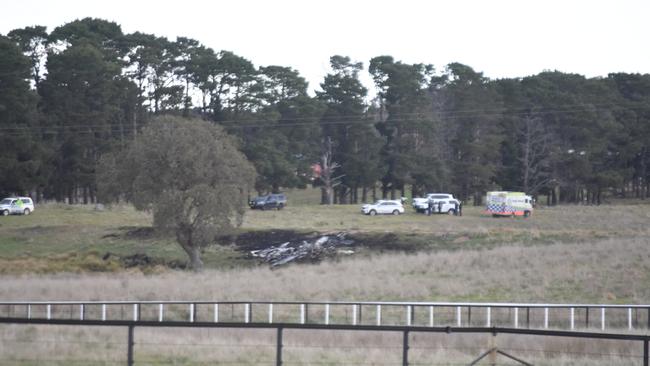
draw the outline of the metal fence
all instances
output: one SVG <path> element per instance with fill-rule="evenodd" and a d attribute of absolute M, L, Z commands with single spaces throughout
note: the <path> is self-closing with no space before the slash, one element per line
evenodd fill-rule
<path fill-rule="evenodd" d="M 0 318 L 96 321 L 125 321 L 191 322 L 266 323 L 370 326 L 459 327 L 499 327 L 535 329 L 585 330 L 611 330 L 637 332 L 650 330 L 650 305 L 561 304 L 501 303 L 436 302 L 300 302 L 237 301 L 233 302 L 197 301 L 30 301 L 24 302 L 0 302 Z"/>
<path fill-rule="evenodd" d="M 233 323 L 217 322 L 179 321 L 112 320 L 17 318 L 0 318 L 0 324 L 29 324 L 112 327 L 127 327 L 127 333 L 126 362 L 127 366 L 134 366 L 134 332 L 136 327 L 160 327 L 223 328 L 272 329 L 276 330 L 275 365 L 279 366 L 283 365 L 283 331 L 289 329 L 363 331 L 398 332 L 402 334 L 402 366 L 409 366 L 410 333 L 480 334 L 491 334 L 495 337 L 499 334 L 566 337 L 575 338 L 610 340 L 638 341 L 643 350 L 642 362 L 644 366 L 649 366 L 650 359 L 649 350 L 650 335 L 626 333 L 614 333 L 554 330 L 545 330 L 493 327 L 437 327 L 407 326 L 333 324 L 285 323 Z M 496 348 L 492 348 L 482 354 L 468 365 L 472 366 L 488 355 L 498 353 L 509 358 L 519 364 L 528 365 L 532 364 Z M 138 313 L 135 309 L 134 316 Z"/>

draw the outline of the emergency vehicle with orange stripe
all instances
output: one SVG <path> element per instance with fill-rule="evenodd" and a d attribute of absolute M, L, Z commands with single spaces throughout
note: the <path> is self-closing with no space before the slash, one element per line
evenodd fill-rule
<path fill-rule="evenodd" d="M 532 197 L 522 192 L 494 191 L 496 192 L 488 192 L 486 202 L 486 212 L 494 217 L 505 216 L 519 216 L 528 217 L 532 215 L 533 209 L 533 201 Z"/>

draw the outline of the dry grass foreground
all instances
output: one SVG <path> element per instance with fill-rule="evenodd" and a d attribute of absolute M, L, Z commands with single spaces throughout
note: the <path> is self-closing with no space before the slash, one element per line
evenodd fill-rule
<path fill-rule="evenodd" d="M 527 246 L 515 244 L 488 249 L 429 252 L 410 254 L 387 253 L 310 265 L 294 265 L 274 270 L 262 266 L 255 268 L 220 270 L 209 270 L 199 274 L 175 271 L 154 275 L 144 275 L 138 271 L 108 274 L 5 275 L 1 277 L 0 299 L 5 300 L 215 300 L 312 300 L 438 300 L 549 302 L 650 303 L 650 263 L 649 238 L 608 239 L 586 243 Z"/>
<path fill-rule="evenodd" d="M 560 365 L 584 366 L 637 365 L 642 363 L 642 349 L 639 343 L 599 340 L 586 341 L 567 338 L 553 338 L 499 335 L 493 339 L 488 335 L 428 334 L 410 333 L 409 363 L 415 365 L 467 365 L 490 347 L 497 346 L 502 350 L 537 365 L 551 366 Z M 275 361 L 275 332 L 270 330 L 192 329 L 135 328 L 134 364 L 141 366 L 168 365 L 272 365 Z M 16 326 L 0 326 L 0 364 L 27 366 L 54 365 L 126 365 L 126 330 L 114 327 Z M 401 365 L 401 333 L 377 332 L 284 330 L 283 362 L 288 365 Z M 513 361 L 500 357 L 495 360 L 501 365 L 515 365 Z M 487 359 L 480 364 L 489 364 Z"/>

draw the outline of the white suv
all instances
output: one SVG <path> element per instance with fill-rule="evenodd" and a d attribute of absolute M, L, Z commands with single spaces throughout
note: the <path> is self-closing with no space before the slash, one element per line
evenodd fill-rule
<path fill-rule="evenodd" d="M 423 213 L 427 211 L 429 202 L 431 200 L 433 204 L 432 210 L 433 209 L 432 213 L 439 213 L 456 214 L 457 207 L 460 205 L 460 201 L 454 198 L 452 194 L 444 193 L 428 193 L 425 198 L 415 198 L 413 201 L 413 206 L 416 211 Z"/>
<path fill-rule="evenodd" d="M 19 214 L 28 215 L 34 211 L 34 204 L 31 198 L 27 197 L 14 197 L 10 198 L 6 198 L 0 201 L 0 215 L 7 216 L 11 214 Z"/>
<path fill-rule="evenodd" d="M 390 200 L 379 200 L 372 204 L 367 204 L 363 205 L 361 209 L 362 213 L 372 216 L 379 214 L 386 214 L 399 215 L 404 213 L 404 208 L 400 201 Z"/>

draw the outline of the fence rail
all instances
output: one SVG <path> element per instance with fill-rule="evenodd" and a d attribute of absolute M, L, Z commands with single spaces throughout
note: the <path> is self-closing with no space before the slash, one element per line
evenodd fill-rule
<path fill-rule="evenodd" d="M 650 305 L 498 303 L 444 302 L 361 302 L 347 301 L 311 302 L 289 301 L 272 302 L 267 301 L 42 301 L 10 301 L 0 303 L 0 318 L 57 320 L 64 319 L 77 319 L 83 321 L 125 321 L 191 322 L 264 323 L 342 325 L 363 326 L 401 326 L 434 327 L 438 326 L 469 327 L 501 327 L 535 329 L 564 329 L 573 331 L 595 329 L 637 332 L 650 330 Z"/>
<path fill-rule="evenodd" d="M 181 327 L 204 328 L 276 329 L 276 366 L 283 366 L 283 331 L 287 329 L 358 331 L 402 332 L 402 366 L 409 366 L 410 333 L 433 333 L 490 334 L 495 337 L 499 334 L 566 337 L 575 338 L 637 341 L 641 343 L 643 355 L 642 362 L 644 366 L 650 366 L 650 335 L 623 333 L 590 332 L 578 331 L 544 330 L 497 327 L 449 327 L 379 326 L 345 324 L 331 325 L 320 324 L 276 323 L 234 323 L 212 322 L 119 320 L 42 319 L 8 318 L 0 318 L 0 324 L 33 324 L 54 325 L 127 327 L 127 349 L 126 362 L 127 366 L 134 366 L 134 331 L 136 327 Z M 489 353 L 496 352 L 503 354 L 523 365 L 532 365 L 526 362 L 501 351 L 494 347 L 482 355 L 469 365 L 475 364 Z"/>

